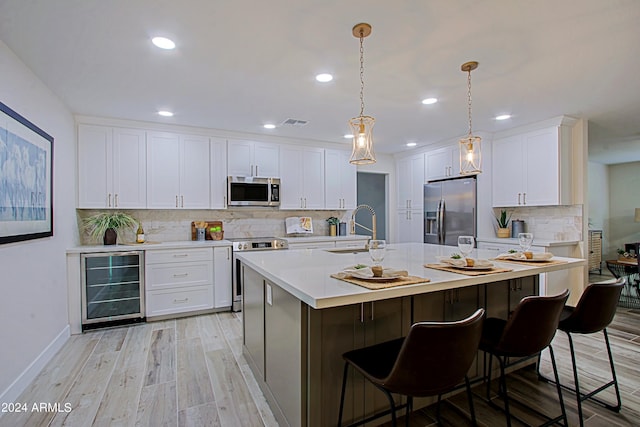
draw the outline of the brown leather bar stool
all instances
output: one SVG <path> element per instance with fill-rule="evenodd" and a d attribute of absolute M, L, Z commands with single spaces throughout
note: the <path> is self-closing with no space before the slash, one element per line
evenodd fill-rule
<path fill-rule="evenodd" d="M 560 384 L 562 387 L 575 393 L 581 427 L 583 423 L 582 402 L 588 399 L 592 400 L 615 412 L 619 412 L 621 408 L 621 400 L 610 345 L 606 328 L 613 320 L 621 293 L 625 283 L 625 279 L 621 278 L 613 283 L 593 283 L 586 287 L 576 307 L 565 306 L 561 315 L 558 329 L 566 333 L 569 341 L 575 388 Z M 571 334 L 592 334 L 601 331 L 603 332 L 611 370 L 612 380 L 588 393 L 584 393 L 580 391 L 579 381 L 573 340 Z M 617 401 L 615 406 L 594 397 L 594 395 L 610 387 L 614 385 Z M 543 377 L 538 371 L 539 377 L 551 383 L 555 381 Z"/>
<path fill-rule="evenodd" d="M 553 350 L 550 344 L 555 334 L 563 308 L 569 295 L 568 289 L 556 296 L 530 296 L 523 298 L 510 315 L 508 320 L 493 318 L 486 319 L 479 348 L 489 354 L 489 369 L 487 381 L 487 400 L 492 406 L 505 412 L 508 426 L 510 427 L 512 415 L 509 406 L 510 399 L 507 392 L 505 369 L 521 361 L 521 359 L 509 363 L 508 358 L 523 358 L 537 356 L 545 348 L 549 348 L 555 378 L 558 382 L 558 375 Z M 491 398 L 491 376 L 493 355 L 497 358 L 500 365 L 500 394 L 504 401 L 504 408 L 497 405 Z M 548 419 L 544 426 L 555 424 L 562 420 L 567 427 L 567 419 L 560 386 L 556 384 L 557 393 L 561 409 L 561 415 L 552 419 L 548 416 L 518 401 L 518 403 Z"/>
<path fill-rule="evenodd" d="M 350 425 L 350 427 L 361 425 L 387 414 L 391 414 L 393 426 L 396 426 L 396 410 L 406 407 L 406 424 L 408 425 L 414 397 L 438 396 L 438 406 L 441 394 L 451 391 L 464 380 L 469 401 L 471 420 L 476 424 L 471 391 L 467 374 L 476 356 L 481 335 L 485 311 L 481 308 L 469 317 L 463 320 L 451 322 L 418 322 L 412 325 L 406 338 L 402 338 L 347 352 L 342 355 L 345 363 L 339 414 L 338 426 L 342 426 L 342 419 L 348 370 L 350 365 L 386 395 L 391 409 Z M 407 396 L 407 403 L 403 405 L 396 405 L 391 392 Z"/>

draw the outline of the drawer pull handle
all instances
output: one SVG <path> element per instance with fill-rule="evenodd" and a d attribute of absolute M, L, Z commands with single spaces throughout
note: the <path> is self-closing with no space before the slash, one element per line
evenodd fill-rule
<path fill-rule="evenodd" d="M 174 258 L 183 257 L 188 257 L 188 254 L 174 254 L 173 256 Z"/>
<path fill-rule="evenodd" d="M 187 297 L 188 298 L 180 299 L 174 299 L 173 302 L 175 304 L 181 303 L 185 303 L 188 302 L 189 298 Z"/>
<path fill-rule="evenodd" d="M 176 278 L 179 277 L 187 277 L 188 275 L 188 273 L 183 273 L 179 274 L 175 274 L 172 276 Z"/>

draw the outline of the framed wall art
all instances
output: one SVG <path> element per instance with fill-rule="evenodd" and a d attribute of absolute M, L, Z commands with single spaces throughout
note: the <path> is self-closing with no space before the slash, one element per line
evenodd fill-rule
<path fill-rule="evenodd" d="M 49 237 L 53 235 L 53 138 L 28 120 L 4 104 L 0 102 L 0 244 Z"/>

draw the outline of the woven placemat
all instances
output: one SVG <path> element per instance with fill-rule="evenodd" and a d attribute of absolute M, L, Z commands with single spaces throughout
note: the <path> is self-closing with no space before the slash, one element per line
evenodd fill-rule
<path fill-rule="evenodd" d="M 331 274 L 331 277 L 364 287 L 368 289 L 376 290 L 418 283 L 425 283 L 430 281 L 430 279 L 414 276 L 403 276 L 398 278 L 381 281 L 370 281 L 346 276 L 342 273 L 338 273 L 336 274 Z"/>
<path fill-rule="evenodd" d="M 504 268 L 494 268 L 486 270 L 465 270 L 439 264 L 425 264 L 424 267 L 445 271 L 466 275 L 471 276 L 475 276 L 493 274 L 499 273 L 508 272 L 512 271 L 512 269 Z"/>
<path fill-rule="evenodd" d="M 568 263 L 568 261 L 560 260 L 542 260 L 533 262 L 533 261 L 512 260 L 510 259 L 494 259 L 496 258 L 492 259 L 492 260 L 500 262 L 506 262 L 532 266 L 541 265 L 546 265 L 563 264 Z"/>

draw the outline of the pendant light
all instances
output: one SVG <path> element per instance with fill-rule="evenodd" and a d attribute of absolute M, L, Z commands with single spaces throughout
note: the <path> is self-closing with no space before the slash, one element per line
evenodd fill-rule
<path fill-rule="evenodd" d="M 481 173 L 481 137 L 472 135 L 472 110 L 471 87 L 471 71 L 478 67 L 478 61 L 465 62 L 461 67 L 461 70 L 468 73 L 467 84 L 468 82 L 468 118 L 469 122 L 468 135 L 459 141 L 460 157 L 460 175 L 467 175 Z"/>
<path fill-rule="evenodd" d="M 349 120 L 349 125 L 353 135 L 353 145 L 350 163 L 358 165 L 371 164 L 376 162 L 375 155 L 373 151 L 372 128 L 375 122 L 375 118 L 368 116 L 364 116 L 364 55 L 363 42 L 364 38 L 371 34 L 371 25 L 365 23 L 361 23 L 354 26 L 352 30 L 353 35 L 360 40 L 360 80 L 361 84 L 360 91 L 360 116 Z"/>

